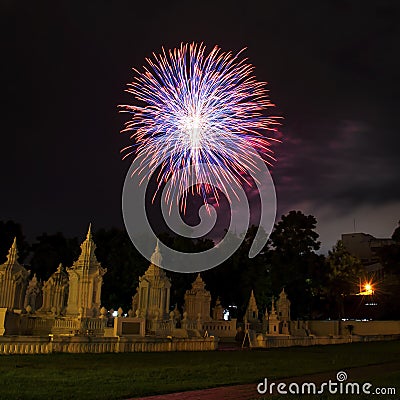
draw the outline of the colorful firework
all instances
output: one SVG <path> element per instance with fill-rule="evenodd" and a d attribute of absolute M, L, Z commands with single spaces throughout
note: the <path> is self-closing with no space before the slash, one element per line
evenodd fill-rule
<path fill-rule="evenodd" d="M 124 158 L 133 153 L 142 157 L 141 168 L 134 173 L 143 173 L 143 181 L 146 177 L 150 178 L 157 170 L 158 187 L 156 193 L 163 183 L 169 180 L 173 183 L 170 187 L 185 189 L 191 187 L 191 192 L 201 194 L 207 207 L 207 196 L 213 196 L 218 203 L 218 192 L 211 183 L 209 166 L 221 166 L 225 177 L 213 176 L 220 184 L 240 185 L 245 175 L 253 175 L 254 164 L 248 156 L 250 147 L 257 150 L 269 165 L 272 159 L 271 140 L 278 140 L 265 135 L 269 131 L 276 131 L 277 117 L 265 116 L 265 110 L 273 105 L 269 100 L 265 82 L 258 82 L 253 74 L 255 68 L 244 59 L 240 59 L 241 51 L 235 55 L 230 52 L 222 52 L 217 46 L 206 56 L 204 44 L 185 44 L 167 52 L 163 48 L 161 54 L 153 54 L 153 59 L 146 59 L 147 65 L 142 73 L 134 69 L 136 76 L 128 86 L 127 92 L 132 93 L 142 105 L 121 105 L 122 111 L 134 114 L 121 132 L 131 131 L 134 144 L 122 150 L 125 154 Z M 186 206 L 186 194 L 183 194 L 179 207 L 184 210 Z M 190 173 L 178 174 L 190 166 Z M 174 199 L 170 191 L 167 195 L 167 201 Z"/>

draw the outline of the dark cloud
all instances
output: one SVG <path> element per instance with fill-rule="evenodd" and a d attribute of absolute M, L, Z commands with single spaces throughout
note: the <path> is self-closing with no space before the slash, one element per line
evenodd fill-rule
<path fill-rule="evenodd" d="M 145 57 L 164 46 L 172 47 L 186 41 L 204 41 L 209 47 L 217 43 L 225 50 L 247 48 L 246 54 L 254 65 L 259 79 L 268 81 L 272 100 L 278 105 L 274 113 L 283 116 L 283 143 L 274 147 L 278 159 L 272 170 L 278 193 L 278 215 L 296 207 L 318 217 L 321 234 L 328 247 L 344 231 L 353 230 L 353 219 L 357 219 L 359 227 L 373 234 L 389 235 L 400 217 L 399 152 L 399 133 L 398 124 L 400 68 L 398 52 L 400 5 L 395 1 L 258 2 L 254 3 L 216 2 L 203 3 L 167 2 L 161 6 L 150 3 L 97 1 L 93 2 L 49 2 L 19 4 L 14 11 L 18 18 L 17 40 L 15 58 L 11 53 L 2 66 L 3 92 L 7 97 L 2 137 L 0 219 L 13 219 L 21 222 L 31 237 L 39 232 L 61 230 L 69 234 L 81 234 L 90 219 L 97 226 L 122 225 L 120 199 L 122 185 L 129 163 L 120 161 L 119 150 L 129 143 L 128 137 L 118 134 L 127 115 L 117 115 L 117 105 L 133 101 L 123 90 L 132 77 L 130 68 L 142 66 Z M 13 4 L 4 2 L 4 15 L 11 20 Z"/>

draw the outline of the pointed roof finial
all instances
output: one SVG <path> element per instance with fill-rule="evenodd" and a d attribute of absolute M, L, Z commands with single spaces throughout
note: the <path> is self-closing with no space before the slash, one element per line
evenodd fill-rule
<path fill-rule="evenodd" d="M 195 290 L 205 289 L 205 283 L 202 278 L 200 273 L 199 272 L 195 280 L 192 284 L 192 289 Z"/>
<path fill-rule="evenodd" d="M 272 297 L 272 301 L 271 312 L 275 312 L 275 299 L 273 295 Z"/>
<path fill-rule="evenodd" d="M 15 236 L 12 244 L 8 252 L 7 258 L 6 262 L 0 265 L 0 271 L 7 271 L 12 273 L 13 275 L 22 272 L 23 278 L 24 279 L 25 279 L 29 276 L 30 272 L 25 269 L 18 261 L 18 253 L 16 237 Z"/>
<path fill-rule="evenodd" d="M 16 262 L 18 254 L 17 244 L 16 242 L 16 238 L 15 236 L 12 244 L 10 248 L 8 253 L 7 258 L 8 263 L 12 264 L 12 263 Z"/>
<path fill-rule="evenodd" d="M 87 234 L 86 238 L 87 236 L 87 239 L 91 239 L 92 238 L 91 227 L 91 223 L 90 221 Z"/>
<path fill-rule="evenodd" d="M 79 255 L 78 260 L 76 260 L 71 268 L 74 269 L 84 268 L 85 269 L 97 269 L 100 265 L 97 259 L 95 254 L 96 246 L 93 240 L 91 230 L 91 224 L 89 224 L 87 235 L 85 240 L 80 245 L 81 250 L 81 254 Z"/>
<path fill-rule="evenodd" d="M 159 241 L 158 237 L 157 239 L 156 246 L 154 251 L 151 257 L 151 263 L 156 266 L 161 267 L 162 263 L 162 256 L 160 250 Z"/>
<path fill-rule="evenodd" d="M 256 300 L 254 293 L 254 292 L 253 288 L 251 291 L 251 295 L 250 296 L 248 305 L 247 310 L 254 311 L 258 311 Z"/>

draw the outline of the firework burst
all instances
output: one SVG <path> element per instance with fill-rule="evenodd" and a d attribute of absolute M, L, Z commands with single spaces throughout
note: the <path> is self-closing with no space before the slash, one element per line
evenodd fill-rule
<path fill-rule="evenodd" d="M 204 44 L 185 44 L 167 52 L 163 48 L 161 54 L 153 53 L 153 57 L 146 59 L 147 64 L 142 73 L 134 68 L 135 76 L 133 82 L 128 85 L 127 92 L 132 93 L 141 105 L 120 105 L 122 111 L 133 113 L 122 132 L 132 132 L 131 138 L 135 143 L 123 149 L 124 159 L 132 153 L 142 157 L 141 167 L 134 173 L 143 174 L 143 180 L 152 176 L 157 170 L 158 190 L 165 181 L 172 180 L 171 188 L 176 188 L 176 192 L 191 187 L 191 192 L 201 194 L 207 207 L 207 197 L 214 196 L 218 203 L 218 192 L 211 183 L 209 166 L 218 166 L 225 176 L 214 176 L 215 180 L 223 185 L 240 185 L 246 175 L 251 175 L 255 167 L 248 155 L 250 148 L 257 150 L 268 164 L 274 159 L 271 148 L 271 140 L 278 140 L 265 135 L 269 131 L 277 131 L 277 117 L 266 116 L 265 111 L 273 105 L 269 100 L 265 82 L 258 82 L 253 73 L 255 68 L 244 59 L 240 59 L 242 51 L 235 55 L 230 52 L 222 52 L 217 46 L 206 56 Z M 186 190 L 183 195 L 179 206 L 184 210 L 186 206 Z M 167 195 L 167 201 L 171 201 L 175 198 L 171 189 Z M 190 171 L 181 175 L 183 170 Z"/>

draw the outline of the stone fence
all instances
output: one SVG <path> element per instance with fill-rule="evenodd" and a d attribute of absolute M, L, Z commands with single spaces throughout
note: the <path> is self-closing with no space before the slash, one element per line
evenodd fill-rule
<path fill-rule="evenodd" d="M 80 336 L 72 337 L 67 336 L 51 337 L 27 337 L 20 336 L 16 337 L 0 337 L 0 354 L 39 354 L 62 353 L 108 353 L 131 352 L 158 352 L 181 351 L 205 351 L 216 350 L 218 345 L 218 339 L 210 338 L 204 338 L 182 339 L 173 338 L 169 339 L 147 338 L 111 337 L 106 338 L 96 337 L 84 337 Z"/>
<path fill-rule="evenodd" d="M 321 321 L 314 320 L 306 322 L 311 334 L 318 336 L 341 335 L 346 335 L 350 333 L 361 336 L 374 335 L 385 335 L 400 334 L 400 321 L 377 321 L 357 321 L 351 320 L 343 321 L 339 320 Z M 349 332 L 349 328 L 351 328 L 351 332 Z"/>
<path fill-rule="evenodd" d="M 74 318 L 62 317 L 58 318 L 50 317 L 36 316 L 25 314 L 21 315 L 12 313 L 7 313 L 3 323 L 4 329 L 3 335 L 39 336 L 46 336 L 50 334 L 70 334 L 72 335 L 78 333 L 96 335 L 103 335 L 107 321 L 99 318 Z"/>
<path fill-rule="evenodd" d="M 300 346 L 328 345 L 337 344 L 342 344 L 356 342 L 386 341 L 391 340 L 400 340 L 400 334 L 386 335 L 374 335 L 360 336 L 356 335 L 338 336 L 313 336 L 303 337 L 285 336 L 281 335 L 277 336 L 258 334 L 255 340 L 250 341 L 250 347 L 269 348 Z"/>

